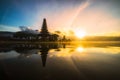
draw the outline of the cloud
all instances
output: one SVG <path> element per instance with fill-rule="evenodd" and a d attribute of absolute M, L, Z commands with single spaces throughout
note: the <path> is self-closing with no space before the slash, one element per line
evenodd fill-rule
<path fill-rule="evenodd" d="M 0 31 L 9 31 L 16 32 L 14 31 L 19 31 L 21 30 L 17 27 L 9 26 L 5 25 L 1 25 L 0 23 Z"/>

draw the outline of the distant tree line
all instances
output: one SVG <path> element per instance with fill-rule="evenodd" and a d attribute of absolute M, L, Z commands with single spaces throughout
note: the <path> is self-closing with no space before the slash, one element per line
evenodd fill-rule
<path fill-rule="evenodd" d="M 89 36 L 87 37 L 86 37 L 80 40 L 83 41 L 120 41 L 120 36 Z"/>

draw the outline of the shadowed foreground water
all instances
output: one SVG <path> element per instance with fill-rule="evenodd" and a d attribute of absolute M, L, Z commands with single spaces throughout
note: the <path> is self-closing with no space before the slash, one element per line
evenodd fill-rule
<path fill-rule="evenodd" d="M 102 43 L 96 44 L 92 43 L 80 44 L 60 44 L 56 43 L 56 44 L 31 44 L 0 44 L 0 80 L 119 80 L 120 78 L 120 43 L 115 43 L 117 44 L 111 43 Z"/>

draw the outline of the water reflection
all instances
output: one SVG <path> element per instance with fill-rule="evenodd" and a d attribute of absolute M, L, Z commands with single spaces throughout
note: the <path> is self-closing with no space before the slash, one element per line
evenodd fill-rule
<path fill-rule="evenodd" d="M 44 44 L 15 44 L 13 45 L 15 46 L 6 44 L 6 47 L 5 44 L 0 46 L 3 46 L 5 46 L 0 49 L 1 52 L 7 52 L 5 53 L 12 51 L 13 50 L 20 54 L 18 57 L 21 58 L 25 57 L 28 58 L 32 55 L 35 54 L 37 54 L 41 56 L 42 62 L 43 67 L 45 67 L 46 63 L 47 55 L 49 51 L 49 50 L 53 49 L 57 51 L 60 51 L 59 48 L 65 48 L 65 44 L 60 44 L 56 43 L 52 44 L 46 44 L 42 43 Z M 9 47 L 11 48 L 8 48 Z"/>
<path fill-rule="evenodd" d="M 0 44 L 0 80 L 3 79 L 11 79 L 24 80 L 22 79 L 31 80 L 77 80 L 107 80 L 120 78 L 118 75 L 120 74 L 120 68 L 119 70 L 120 65 L 120 61 L 119 63 L 120 57 L 120 43 L 103 43 L 78 43 L 53 43 L 46 44 L 42 43 L 44 44 Z"/>

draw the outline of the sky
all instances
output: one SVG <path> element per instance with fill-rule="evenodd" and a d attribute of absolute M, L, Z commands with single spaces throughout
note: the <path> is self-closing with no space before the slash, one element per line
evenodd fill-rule
<path fill-rule="evenodd" d="M 0 0 L 0 31 L 12 31 L 14 32 L 20 30 L 19 27 L 20 26 L 26 26 L 32 29 L 41 29 L 43 18 L 46 18 L 49 31 L 59 31 L 63 32 L 67 34 L 72 34 L 72 32 L 75 32 L 84 31 L 89 35 L 106 35 L 104 34 L 111 35 L 118 35 L 120 31 L 120 0 Z"/>

